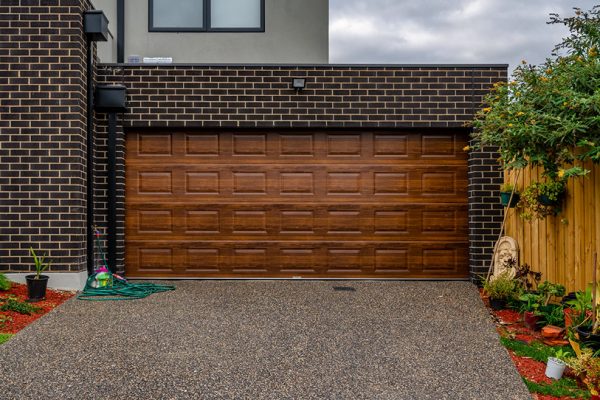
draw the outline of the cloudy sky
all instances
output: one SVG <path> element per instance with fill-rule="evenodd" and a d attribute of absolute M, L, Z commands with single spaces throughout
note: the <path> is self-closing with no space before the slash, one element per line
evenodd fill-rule
<path fill-rule="evenodd" d="M 543 62 L 553 48 L 567 33 L 563 25 L 546 25 L 550 13 L 558 13 L 562 16 L 573 15 L 573 6 L 588 10 L 595 4 L 600 4 L 600 0 L 330 0 L 330 63 L 509 63 L 512 68 L 523 59 L 535 64 Z"/>

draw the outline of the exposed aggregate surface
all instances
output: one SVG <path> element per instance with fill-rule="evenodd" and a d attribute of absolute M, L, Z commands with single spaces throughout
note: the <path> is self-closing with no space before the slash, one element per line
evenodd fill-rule
<path fill-rule="evenodd" d="M 0 379 L 3 399 L 367 399 L 531 399 L 506 351 L 500 344 L 493 324 L 474 286 L 467 282 L 369 281 L 177 281 L 177 290 L 134 301 L 89 302 L 72 299 L 19 333 L 0 348 Z M 335 291 L 332 286 L 352 286 L 356 291 Z"/>

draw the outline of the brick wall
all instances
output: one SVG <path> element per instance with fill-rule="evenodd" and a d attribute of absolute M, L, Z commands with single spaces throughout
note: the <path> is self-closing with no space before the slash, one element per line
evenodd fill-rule
<path fill-rule="evenodd" d="M 499 188 L 503 181 L 503 173 L 497 160 L 499 156 L 494 148 L 485 147 L 479 151 L 470 153 L 468 164 L 468 174 L 469 184 L 468 188 L 469 204 L 469 215 L 470 267 L 473 280 L 478 281 L 482 275 L 486 275 L 492 258 L 493 249 L 499 233 L 503 217 L 503 208 L 499 200 Z"/>
<path fill-rule="evenodd" d="M 0 5 L 0 256 L 0 271 L 28 271 L 32 265 L 28 252 L 30 246 L 49 254 L 52 261 L 51 271 L 77 271 L 85 269 L 85 175 L 86 123 L 85 38 L 82 31 L 82 12 L 92 7 L 85 0 L 1 0 Z"/>
<path fill-rule="evenodd" d="M 482 98 L 494 82 L 506 80 L 507 70 L 505 66 L 303 66 L 223 66 L 181 65 L 159 66 L 137 65 L 105 65 L 98 68 L 98 83 L 123 84 L 128 87 L 129 112 L 125 113 L 120 121 L 118 136 L 119 172 L 118 183 L 119 223 L 119 261 L 123 268 L 124 194 L 124 131 L 133 128 L 336 128 L 460 128 L 473 117 L 474 111 L 482 106 Z M 492 148 L 469 154 L 469 227 L 471 246 L 470 264 L 472 273 L 482 273 L 489 259 L 501 220 L 502 210 L 496 199 L 501 174 L 495 163 L 496 156 Z M 98 139 L 98 165 L 105 164 L 107 117 L 99 114 Z M 98 208 L 106 210 L 106 172 L 99 166 Z M 292 77 L 306 77 L 306 89 L 297 93 L 291 87 Z"/>

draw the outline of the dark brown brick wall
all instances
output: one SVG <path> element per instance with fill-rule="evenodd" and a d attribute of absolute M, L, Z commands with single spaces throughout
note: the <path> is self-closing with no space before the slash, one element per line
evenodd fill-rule
<path fill-rule="evenodd" d="M 469 204 L 469 230 L 470 252 L 470 266 L 473 280 L 479 281 L 481 275 L 486 275 L 492 258 L 494 246 L 499 234 L 503 216 L 503 209 L 499 200 L 499 188 L 503 181 L 503 173 L 497 161 L 498 155 L 494 148 L 485 148 L 479 151 L 470 153 L 468 164 L 469 168 L 468 174 L 469 184 L 468 188 Z"/>
<path fill-rule="evenodd" d="M 104 65 L 98 70 L 98 83 L 124 83 L 129 89 L 129 112 L 120 117 L 118 132 L 119 261 L 123 261 L 124 173 L 124 131 L 134 128 L 349 128 L 458 128 L 472 118 L 475 109 L 481 107 L 482 97 L 494 82 L 506 79 L 506 66 L 197 66 Z M 91 8 L 87 0 L 2 0 L 0 7 L 0 271 L 25 271 L 31 268 L 29 246 L 49 252 L 55 271 L 79 271 L 85 269 L 86 126 L 85 39 L 82 32 L 82 11 Z M 500 223 L 501 213 L 495 195 L 501 176 L 495 163 L 495 152 L 487 150 L 470 154 L 469 191 L 471 255 L 472 272 L 484 272 Z M 98 113 L 96 133 L 98 144 L 96 193 L 99 212 L 96 223 L 106 227 L 106 115 Z M 291 87 L 292 77 L 303 77 L 307 79 L 306 90 L 295 92 Z"/>
<path fill-rule="evenodd" d="M 375 67 L 355 66 L 351 67 L 331 66 L 298 67 L 256 66 L 127 66 L 107 65 L 101 67 L 99 79 L 100 83 L 124 83 L 129 89 L 129 111 L 124 118 L 125 127 L 369 127 L 460 127 L 473 116 L 473 109 L 480 106 L 482 96 L 494 81 L 506 79 L 506 67 Z M 307 80 L 306 89 L 297 93 L 291 87 L 292 77 L 303 77 Z"/>
<path fill-rule="evenodd" d="M 452 127 L 459 128 L 472 119 L 475 110 L 482 106 L 483 97 L 494 82 L 506 80 L 508 70 L 503 66 L 360 66 L 192 66 L 105 65 L 99 67 L 98 82 L 105 84 L 125 84 L 128 88 L 129 111 L 121 116 L 118 135 L 119 182 L 118 187 L 119 204 L 124 205 L 124 131 L 137 128 L 311 128 L 412 128 L 423 129 Z M 471 245 L 470 266 L 473 273 L 481 273 L 486 268 L 500 224 L 502 210 L 495 198 L 501 174 L 494 161 L 496 156 L 492 148 L 470 154 L 469 193 L 470 220 L 469 224 Z M 105 164 L 107 120 L 105 115 L 98 115 L 98 165 Z M 102 166 L 98 168 L 98 208 L 106 210 L 106 175 Z M 119 210 L 119 260 L 123 268 L 123 206 Z M 306 89 L 297 93 L 290 87 L 293 77 L 306 77 Z"/>
<path fill-rule="evenodd" d="M 91 7 L 86 0 L 1 0 L 0 5 L 0 239 L 0 271 L 28 271 L 32 264 L 28 251 L 30 246 L 48 253 L 53 262 L 51 269 L 55 271 L 78 271 L 85 268 L 85 129 L 86 123 L 85 38 L 82 32 L 82 12 Z"/>

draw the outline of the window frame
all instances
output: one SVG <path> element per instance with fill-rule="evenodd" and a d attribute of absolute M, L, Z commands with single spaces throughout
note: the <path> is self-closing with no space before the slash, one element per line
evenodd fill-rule
<path fill-rule="evenodd" d="M 213 28 L 210 26 L 211 4 L 212 0 L 198 0 L 203 2 L 203 23 L 204 27 L 200 28 L 188 27 L 187 28 L 181 27 L 154 27 L 153 15 L 154 7 L 154 0 L 149 0 L 148 5 L 148 31 L 151 32 L 265 32 L 265 0 L 260 0 L 260 27 L 252 28 Z"/>

